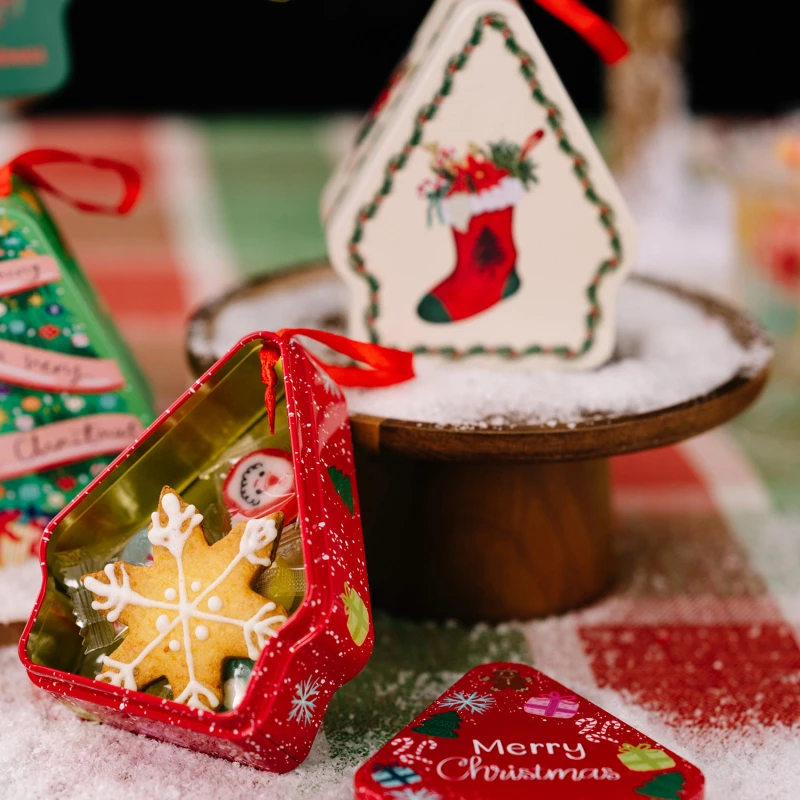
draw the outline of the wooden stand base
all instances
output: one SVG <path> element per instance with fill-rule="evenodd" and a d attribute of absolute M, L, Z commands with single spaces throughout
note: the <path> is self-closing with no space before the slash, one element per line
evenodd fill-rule
<path fill-rule="evenodd" d="M 608 476 L 609 457 L 669 445 L 711 429 L 735 417 L 755 400 L 768 380 L 767 364 L 755 374 L 740 374 L 705 395 L 652 412 L 616 417 L 595 416 L 580 424 L 489 426 L 467 429 L 352 413 L 351 422 L 373 607 L 406 617 L 496 622 L 545 616 L 583 605 L 607 590 L 613 579 L 611 492 Z M 288 290 L 295 291 L 333 277 L 328 264 L 318 264 L 270 275 L 246 283 L 200 311 L 191 320 L 187 349 L 195 374 L 200 375 L 212 365 L 219 312 Z M 713 298 L 654 280 L 631 278 L 695 307 L 718 321 L 744 346 L 767 346 L 764 334 L 742 313 Z M 327 329 L 342 325 L 344 319 L 319 319 L 310 326 Z M 265 317 L 265 329 L 278 326 Z"/>
<path fill-rule="evenodd" d="M 13 622 L 0 624 L 0 647 L 16 645 L 21 637 L 24 629 L 25 621 Z"/>
<path fill-rule="evenodd" d="M 376 607 L 404 617 L 492 622 L 539 617 L 581 606 L 606 590 L 613 579 L 608 459 L 553 463 L 492 462 L 462 463 L 412 460 L 397 456 L 374 456 L 357 447 L 356 465 L 372 598 Z"/>

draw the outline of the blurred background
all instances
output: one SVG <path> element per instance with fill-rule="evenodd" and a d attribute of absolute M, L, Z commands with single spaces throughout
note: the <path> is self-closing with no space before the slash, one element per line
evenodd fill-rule
<path fill-rule="evenodd" d="M 431 4 L 431 0 L 294 0 L 285 4 L 259 0 L 241 0 L 199 8 L 197 3 L 180 0 L 169 2 L 110 3 L 99 0 L 72 0 L 65 15 L 73 59 L 72 73 L 64 87 L 36 104 L 36 113 L 101 111 L 132 112 L 248 113 L 365 110 L 378 93 L 394 64 L 398 61 Z M 794 108 L 800 98 L 797 82 L 779 78 L 791 74 L 790 56 L 797 36 L 792 25 L 775 24 L 786 4 L 769 0 L 744 12 L 731 5 L 687 0 L 681 46 L 686 67 L 688 107 L 700 114 L 772 115 Z M 586 114 L 599 115 L 605 107 L 602 64 L 577 35 L 532 2 L 522 3 L 578 108 Z M 586 4 L 605 17 L 614 16 L 613 2 L 590 0 Z"/>
<path fill-rule="evenodd" d="M 712 294 L 749 311 L 769 332 L 777 348 L 770 383 L 757 404 L 734 423 L 678 445 L 611 459 L 618 586 L 587 611 L 499 629 L 420 626 L 384 619 L 368 674 L 325 719 L 335 771 L 322 744 L 317 762 L 261 794 L 266 797 L 321 796 L 321 787 L 343 776 L 472 665 L 490 660 L 528 660 L 628 720 L 696 759 L 726 798 L 797 797 L 797 728 L 800 718 L 800 604 L 800 156 L 800 85 L 792 61 L 798 36 L 785 0 L 749 4 L 687 0 L 584 0 L 587 6 L 615 23 L 632 46 L 630 58 L 610 70 L 574 32 L 531 0 L 519 0 L 616 176 L 639 229 L 636 272 Z M 230 0 L 226 3 L 179 0 L 0 0 L 0 164 L 31 148 L 54 147 L 127 161 L 141 172 L 144 190 L 134 211 L 125 218 L 82 212 L 47 193 L 42 198 L 153 387 L 157 409 L 167 408 L 191 382 L 186 348 L 200 355 L 224 352 L 239 336 L 208 342 L 189 324 L 199 308 L 221 301 L 231 289 L 293 264 L 326 258 L 319 207 L 322 190 L 416 32 L 432 0 Z M 51 710 L 39 727 L 21 687 L 6 679 L 16 655 L 1 661 L 0 715 L 19 697 L 26 710 L 6 724 L 8 777 L 23 758 L 64 794 L 64 758 L 41 758 L 65 746 Z M 30 557 L 41 530 L 30 526 L 17 583 L 0 546 L 0 644 L 4 621 L 19 635 L 32 603 L 40 565 Z M 103 171 L 58 166 L 46 174 L 70 195 L 107 201 L 119 187 Z M 97 786 L 131 786 L 138 750 L 124 757 L 81 763 L 99 774 Z M 276 317 L 256 304 L 227 307 L 237 324 Z M 13 519 L 0 515 L 0 543 L 10 552 Z M 14 230 L 0 214 L 0 260 L 5 235 Z M 12 298 L 2 297 L 0 317 Z"/>
<path fill-rule="evenodd" d="M 395 2 L 359 0 L 234 0 L 228 3 L 110 3 L 99 0 L 0 0 L 0 160 L 33 146 L 47 145 L 112 156 L 134 163 L 143 173 L 145 192 L 137 212 L 124 220 L 82 214 L 54 200 L 52 210 L 154 385 L 160 408 L 170 402 L 188 382 L 184 342 L 189 315 L 240 281 L 292 263 L 325 257 L 318 207 L 320 192 L 337 162 L 353 141 L 360 117 L 374 103 L 429 8 L 430 0 Z M 610 71 L 576 33 L 531 1 L 522 4 L 565 84 L 618 177 L 640 228 L 639 272 L 689 284 L 746 305 L 768 328 L 778 343 L 776 398 L 784 376 L 787 392 L 760 417 L 751 415 L 748 430 L 765 445 L 771 458 L 787 443 L 786 430 L 800 431 L 800 413 L 795 421 L 798 297 L 800 293 L 800 202 L 798 195 L 800 125 L 792 114 L 800 99 L 789 61 L 796 35 L 791 24 L 777 24 L 785 4 L 766 2 L 743 13 L 730 5 L 683 0 L 588 0 L 587 6 L 615 22 L 632 46 L 632 56 Z M 84 193 L 111 191 L 98 175 L 63 173 Z M 793 469 L 796 447 L 792 437 L 781 469 Z"/>

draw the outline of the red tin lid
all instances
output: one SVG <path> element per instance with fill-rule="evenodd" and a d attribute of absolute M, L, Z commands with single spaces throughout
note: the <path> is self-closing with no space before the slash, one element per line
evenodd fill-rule
<path fill-rule="evenodd" d="M 530 666 L 510 663 L 492 663 L 471 670 L 360 768 L 355 777 L 356 797 L 360 800 L 490 800 L 542 799 L 565 800 L 703 800 L 704 777 L 698 768 Z"/>

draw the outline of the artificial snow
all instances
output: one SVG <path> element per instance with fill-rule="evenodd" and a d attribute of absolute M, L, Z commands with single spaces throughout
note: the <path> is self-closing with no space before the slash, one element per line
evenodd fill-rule
<path fill-rule="evenodd" d="M 712 318 L 694 303 L 640 282 L 629 282 L 621 288 L 617 313 L 617 350 L 612 360 L 602 368 L 588 372 L 540 370 L 519 365 L 507 370 L 427 357 L 415 358 L 416 380 L 385 389 L 347 390 L 350 411 L 383 417 L 443 425 L 483 428 L 497 424 L 570 425 L 598 418 L 651 412 L 701 397 L 738 375 L 753 375 L 768 362 L 771 352 L 762 342 L 746 348 L 738 343 L 721 320 Z M 342 284 L 333 277 L 307 286 L 243 300 L 222 310 L 217 320 L 213 347 L 215 357 L 223 353 L 245 333 L 260 329 L 276 330 L 285 327 L 324 327 L 344 317 L 346 297 Z"/>
<path fill-rule="evenodd" d="M 30 559 L 19 565 L 10 565 L 0 568 L 0 624 L 15 622 L 26 621 L 30 615 L 42 584 L 42 572 L 38 559 Z"/>
<path fill-rule="evenodd" d="M 726 181 L 710 178 L 688 163 L 687 155 L 705 135 L 705 131 L 689 119 L 679 118 L 665 123 L 654 133 L 636 166 L 620 184 L 635 220 L 638 231 L 638 251 L 634 273 L 678 282 L 725 298 L 733 295 L 733 274 L 737 259 L 735 232 L 736 219 L 734 195 Z M 704 167 L 708 159 L 699 153 L 693 158 Z"/>
<path fill-rule="evenodd" d="M 385 389 L 347 391 L 351 411 L 384 417 L 462 427 L 507 424 L 549 425 L 577 423 L 595 418 L 640 414 L 666 408 L 707 394 L 738 375 L 749 375 L 758 371 L 769 359 L 770 351 L 763 343 L 747 348 L 737 342 L 722 321 L 709 317 L 704 311 L 689 302 L 644 284 L 630 283 L 621 288 L 617 321 L 618 349 L 610 364 L 592 372 L 561 372 L 519 368 L 509 371 L 416 358 L 416 380 Z"/>
<path fill-rule="evenodd" d="M 343 320 L 347 296 L 345 285 L 334 276 L 317 281 L 312 284 L 269 294 L 249 296 L 225 305 L 214 320 L 214 333 L 212 341 L 207 339 L 205 329 L 190 330 L 189 339 L 192 350 L 199 355 L 217 359 L 223 355 L 242 337 L 254 331 L 267 330 L 276 331 L 286 327 L 330 328 L 337 327 L 335 320 Z"/>
<path fill-rule="evenodd" d="M 268 797 L 274 800 L 294 800 L 307 797 L 317 800 L 347 800 L 352 797 L 353 776 L 360 758 L 332 758 L 324 734 L 319 735 L 307 761 L 291 774 L 273 775 L 107 726 L 81 721 L 51 696 L 31 685 L 17 657 L 16 648 L 0 648 L 0 783 L 3 798 L 78 797 L 82 800 L 132 800 L 139 798 L 214 800 L 224 796 L 245 800 Z M 586 662 L 584 658 L 574 659 L 569 647 L 569 630 L 575 623 L 569 616 L 522 626 L 536 654 L 547 651 L 548 658 L 537 659 L 537 666 L 579 693 L 699 766 L 707 777 L 707 800 L 781 800 L 794 796 L 800 745 L 798 733 L 781 727 L 765 730 L 692 730 L 671 728 L 661 719 L 624 700 L 616 691 L 599 689 L 589 677 L 583 679 L 573 664 Z M 404 698 L 417 712 L 430 703 L 429 692 L 420 689 L 419 695 Z M 432 676 L 421 674 L 416 684 L 427 688 Z M 448 676 L 451 684 L 459 675 Z"/>

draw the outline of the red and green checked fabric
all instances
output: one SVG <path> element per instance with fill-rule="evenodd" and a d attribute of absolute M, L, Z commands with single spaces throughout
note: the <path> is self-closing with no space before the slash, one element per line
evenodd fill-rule
<path fill-rule="evenodd" d="M 753 446 L 744 423 L 671 448 L 615 459 L 613 471 L 618 527 L 619 582 L 609 595 L 585 610 L 541 621 L 495 627 L 432 626 L 377 618 L 375 653 L 365 672 L 335 696 L 313 754 L 301 769 L 285 776 L 271 776 L 99 726 L 84 725 L 29 685 L 11 649 L 0 650 L 0 778 L 14 796 L 39 796 L 63 790 L 64 762 L 70 762 L 69 780 L 85 782 L 81 798 L 100 797 L 112 785 L 116 799 L 141 796 L 151 789 L 161 796 L 219 797 L 220 785 L 229 797 L 349 798 L 355 768 L 469 668 L 484 661 L 526 660 L 700 765 L 709 778 L 708 798 L 769 799 L 800 797 L 795 767 L 800 761 L 800 477 L 791 458 L 779 469 Z M 140 209 L 124 221 L 83 216 L 53 200 L 49 205 L 155 386 L 160 406 L 172 400 L 188 383 L 183 354 L 183 326 L 190 309 L 240 276 L 323 253 L 323 239 L 317 218 L 317 198 L 331 164 L 329 154 L 338 126 L 322 121 L 203 122 L 110 119 L 3 125 L 0 158 L 33 145 L 49 145 L 123 158 L 142 168 L 146 188 Z M 114 758 L 104 757 L 100 747 L 112 746 Z"/>

